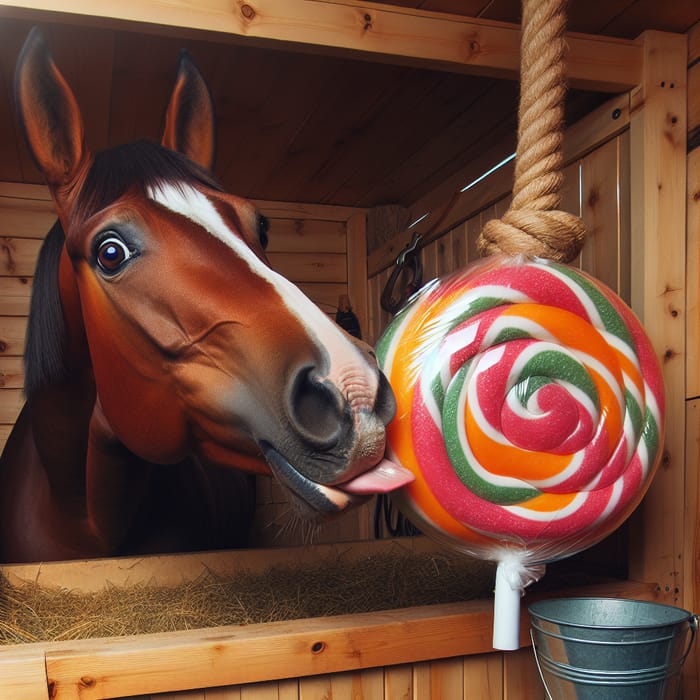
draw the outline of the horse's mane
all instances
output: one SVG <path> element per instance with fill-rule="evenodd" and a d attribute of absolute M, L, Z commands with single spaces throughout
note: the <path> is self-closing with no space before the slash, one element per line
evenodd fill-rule
<path fill-rule="evenodd" d="M 97 153 L 79 195 L 74 214 L 78 221 L 82 221 L 119 199 L 130 189 L 134 187 L 142 191 L 168 183 L 175 184 L 201 184 L 217 190 L 221 189 L 210 173 L 180 154 L 148 141 L 140 141 Z M 58 285 L 58 268 L 65 237 L 61 224 L 57 221 L 48 233 L 40 250 L 35 273 L 29 314 L 24 356 L 25 370 L 25 394 L 28 398 L 45 386 L 64 380 L 67 375 L 64 352 L 65 326 Z"/>
<path fill-rule="evenodd" d="M 119 146 L 97 153 L 77 201 L 75 213 L 80 220 L 84 220 L 119 199 L 130 189 L 135 187 L 145 194 L 146 190 L 166 183 L 175 184 L 198 184 L 218 190 L 222 189 L 209 172 L 179 153 L 168 149 L 149 141 L 138 141 L 133 143 Z"/>
<path fill-rule="evenodd" d="M 24 390 L 27 397 L 31 397 L 35 392 L 47 384 L 59 381 L 65 377 L 64 345 L 65 327 L 58 287 L 59 262 L 65 238 L 61 223 L 57 220 L 46 236 L 40 251 L 36 267 L 31 298 L 24 354 L 25 376 Z"/>

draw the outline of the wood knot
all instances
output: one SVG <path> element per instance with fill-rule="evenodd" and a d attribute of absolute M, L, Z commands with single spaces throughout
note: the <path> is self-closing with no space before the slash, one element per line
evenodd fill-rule
<path fill-rule="evenodd" d="M 372 29 L 372 18 L 371 14 L 367 13 L 365 13 L 363 17 L 364 25 L 364 30 L 367 31 L 371 29 Z"/>
<path fill-rule="evenodd" d="M 88 688 L 94 687 L 96 684 L 96 679 L 90 676 L 82 676 L 79 682 L 81 686 Z"/>
<path fill-rule="evenodd" d="M 475 38 L 472 37 L 466 40 L 467 56 L 467 60 L 471 59 L 480 52 L 480 45 L 479 41 Z"/>
<path fill-rule="evenodd" d="M 249 21 L 253 20 L 256 16 L 256 11 L 251 5 L 247 4 L 243 4 L 240 8 L 240 12 L 245 19 Z"/>
<path fill-rule="evenodd" d="M 600 198 L 600 194 L 598 188 L 592 187 L 588 197 L 588 203 L 591 208 L 595 208 L 595 207 L 598 202 Z"/>

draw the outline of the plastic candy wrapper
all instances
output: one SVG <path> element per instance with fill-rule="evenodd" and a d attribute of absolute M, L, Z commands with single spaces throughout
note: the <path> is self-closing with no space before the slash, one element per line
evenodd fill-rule
<path fill-rule="evenodd" d="M 427 285 L 398 313 L 377 344 L 378 359 L 397 397 L 397 415 L 388 428 L 388 456 L 413 472 L 416 480 L 391 496 L 398 506 L 424 533 L 470 555 L 498 562 L 495 587 L 494 648 L 518 648 L 520 598 L 526 585 L 542 577 L 545 564 L 587 549 L 617 528 L 639 503 L 659 462 L 663 444 L 664 390 L 658 361 L 639 321 L 615 293 L 593 278 L 568 266 L 537 259 L 493 256 Z"/>

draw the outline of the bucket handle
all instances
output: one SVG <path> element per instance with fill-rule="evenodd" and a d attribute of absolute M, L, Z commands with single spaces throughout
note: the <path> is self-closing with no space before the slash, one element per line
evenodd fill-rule
<path fill-rule="evenodd" d="M 537 646 L 535 642 L 533 630 L 531 626 L 530 631 L 530 637 L 533 651 L 538 672 L 545 690 L 547 696 L 547 700 L 554 700 L 549 689 L 540 663 Z M 697 628 L 697 616 L 694 616 L 696 625 L 693 628 L 693 637 Z M 686 654 L 690 651 L 690 646 Z"/>
<path fill-rule="evenodd" d="M 697 614 L 692 614 L 689 620 L 690 635 L 687 648 L 682 657 L 680 666 L 682 667 L 687 657 L 691 650 L 698 630 L 699 618 Z"/>

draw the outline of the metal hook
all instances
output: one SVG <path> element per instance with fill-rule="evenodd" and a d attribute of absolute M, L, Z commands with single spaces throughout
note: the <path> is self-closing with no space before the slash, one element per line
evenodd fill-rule
<path fill-rule="evenodd" d="M 407 300 L 422 284 L 422 264 L 420 256 L 420 245 L 422 238 L 421 234 L 415 232 L 411 241 L 400 253 L 397 257 L 395 266 L 381 294 L 380 302 L 383 309 L 395 315 Z M 410 279 L 406 279 L 406 275 L 410 275 Z M 399 286 L 398 290 L 394 289 Z"/>
<path fill-rule="evenodd" d="M 408 256 L 417 254 L 422 237 L 418 232 L 414 233 L 411 241 L 399 254 L 396 259 L 396 265 L 400 266 L 404 265 Z"/>

